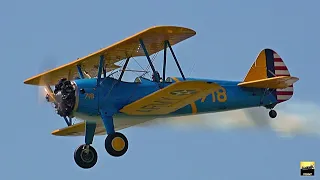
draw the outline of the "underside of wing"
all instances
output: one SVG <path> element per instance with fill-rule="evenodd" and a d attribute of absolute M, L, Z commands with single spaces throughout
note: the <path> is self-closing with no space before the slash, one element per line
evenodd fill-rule
<path fill-rule="evenodd" d="M 81 122 L 64 128 L 58 129 L 53 131 L 52 134 L 58 136 L 81 136 L 85 135 L 85 122 Z M 96 131 L 95 130 L 95 135 L 104 135 L 106 132 L 104 127 L 103 124 L 97 124 Z"/>
<path fill-rule="evenodd" d="M 81 122 L 81 123 L 74 124 L 74 125 L 58 129 L 53 131 L 52 134 L 52 135 L 59 136 L 84 136 L 85 134 L 85 122 Z M 115 117 L 114 120 L 115 131 L 117 131 L 143 123 L 155 119 L 153 118 L 139 117 L 135 118 L 129 117 L 131 118 L 119 118 Z M 97 124 L 96 128 L 95 135 L 105 135 L 106 133 L 106 131 L 102 121 L 98 121 Z"/>
<path fill-rule="evenodd" d="M 183 81 L 181 82 L 177 82 L 162 89 L 153 93 L 126 106 L 121 109 L 120 112 L 130 115 L 165 115 L 175 111 L 211 93 L 214 89 L 220 88 L 218 84 L 199 81 Z"/>
<path fill-rule="evenodd" d="M 136 34 L 112 45 L 102 49 L 85 57 L 79 59 L 67 64 L 48 71 L 40 74 L 36 76 L 30 78 L 24 81 L 25 84 L 38 85 L 47 85 L 45 84 L 54 85 L 59 79 L 64 78 L 72 79 L 77 76 L 78 76 L 77 65 L 81 66 L 82 70 L 84 71 L 92 77 L 96 76 L 97 74 L 100 57 L 103 55 L 105 61 L 104 66 L 108 72 L 109 71 L 119 68 L 115 63 L 127 58 L 130 57 L 145 56 L 144 52 L 140 44 L 140 40 L 142 40 L 150 56 L 151 55 L 164 49 L 164 41 L 168 41 L 172 46 L 178 43 L 195 35 L 197 33 L 190 29 L 182 27 L 170 26 L 156 26 L 147 29 Z M 45 83 L 40 79 L 45 79 Z"/>

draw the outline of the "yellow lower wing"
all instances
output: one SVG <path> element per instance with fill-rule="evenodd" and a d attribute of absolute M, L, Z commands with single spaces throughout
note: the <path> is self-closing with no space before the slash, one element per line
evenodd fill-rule
<path fill-rule="evenodd" d="M 53 131 L 52 134 L 58 136 L 76 136 L 80 133 L 83 133 L 85 130 L 85 123 L 83 122 L 75 124 L 74 125 L 59 129 Z"/>
<path fill-rule="evenodd" d="M 74 124 L 74 125 L 58 129 L 53 131 L 52 134 L 52 135 L 59 136 L 84 136 L 85 134 L 85 122 L 81 122 L 81 123 Z M 121 116 L 120 118 L 114 117 L 114 126 L 116 131 L 117 131 L 146 122 L 150 120 L 153 120 L 153 118 L 143 118 L 139 117 L 133 118 L 131 116 L 130 120 L 126 121 L 121 120 Z M 97 121 L 97 124 L 95 133 L 96 137 L 98 135 L 105 135 L 106 133 L 106 131 L 103 123 L 101 122 L 103 121 Z"/>
<path fill-rule="evenodd" d="M 238 86 L 244 87 L 263 88 L 279 89 L 283 89 L 288 87 L 295 83 L 295 82 L 299 80 L 297 77 L 285 76 L 279 76 L 275 77 L 269 78 L 264 79 L 251 81 L 239 83 Z"/>
<path fill-rule="evenodd" d="M 85 122 L 81 122 L 81 123 L 74 124 L 74 125 L 59 129 L 53 131 L 52 134 L 52 135 L 61 136 L 81 136 L 85 135 Z M 97 123 L 96 132 L 95 130 L 95 135 L 102 135 L 106 134 L 105 128 L 104 128 L 103 124 L 99 123 Z"/>
<path fill-rule="evenodd" d="M 177 82 L 164 88 L 149 95 L 130 104 L 125 106 L 125 107 L 119 111 L 129 115 L 163 115 L 168 114 L 177 110 L 211 93 L 214 89 L 219 88 L 219 85 L 214 83 L 210 83 L 198 81 L 183 81 L 181 82 Z"/>

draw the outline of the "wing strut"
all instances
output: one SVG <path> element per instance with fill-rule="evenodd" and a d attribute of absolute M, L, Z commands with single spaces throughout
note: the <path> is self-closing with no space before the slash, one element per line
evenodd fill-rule
<path fill-rule="evenodd" d="M 174 59 L 179 70 L 182 76 L 183 80 L 187 80 L 186 79 L 183 73 L 178 61 L 172 48 L 168 40 L 165 41 L 165 42 L 168 46 Z"/>
<path fill-rule="evenodd" d="M 106 78 L 106 69 L 107 68 L 103 67 L 103 77 Z"/>
<path fill-rule="evenodd" d="M 67 125 L 70 126 L 72 125 L 72 120 L 69 116 L 69 120 L 67 117 L 63 117 Z"/>
<path fill-rule="evenodd" d="M 165 85 L 165 77 L 166 65 L 167 51 L 167 43 L 164 43 L 164 53 L 163 68 L 163 80 L 162 84 L 163 82 L 163 88 Z"/>
<path fill-rule="evenodd" d="M 99 88 L 100 84 L 102 71 L 104 62 L 104 55 L 100 55 L 99 65 L 97 79 L 97 85 Z"/>
<path fill-rule="evenodd" d="M 151 67 L 154 74 L 156 75 L 157 73 L 154 66 L 153 65 L 151 60 L 149 56 L 149 54 L 146 48 L 142 39 L 139 39 L 140 43 L 141 46 L 144 51 L 145 55 L 146 56 L 149 63 Z M 155 76 L 155 80 L 156 82 L 160 82 L 160 80 L 158 76 Z"/>
<path fill-rule="evenodd" d="M 121 73 L 119 78 L 118 81 L 122 81 L 121 80 L 123 76 L 129 61 L 130 57 L 127 58 Z"/>
<path fill-rule="evenodd" d="M 164 43 L 164 55 L 163 72 L 163 83 L 165 80 L 166 62 L 167 54 L 167 47 L 169 47 L 169 48 L 177 66 L 181 75 L 183 79 L 183 80 L 187 80 L 186 79 L 180 65 L 176 56 L 173 50 L 169 41 L 167 40 L 165 40 Z M 155 74 L 155 80 L 156 82 L 160 82 L 159 76 L 156 76 L 157 72 L 155 69 L 155 67 L 153 65 L 148 52 L 142 39 L 139 39 L 140 44 L 145 54 L 154 74 Z"/>
<path fill-rule="evenodd" d="M 81 79 L 85 79 L 84 78 L 83 72 L 80 65 L 77 65 L 77 69 L 80 77 Z"/>

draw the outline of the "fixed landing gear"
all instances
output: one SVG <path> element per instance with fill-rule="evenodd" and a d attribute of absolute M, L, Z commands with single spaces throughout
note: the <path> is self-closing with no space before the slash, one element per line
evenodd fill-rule
<path fill-rule="evenodd" d="M 117 157 L 119 157 L 123 155 L 127 152 L 128 148 L 128 140 L 125 135 L 122 134 L 122 133 L 116 132 L 112 134 L 108 134 L 105 141 L 105 148 L 108 153 L 112 156 Z M 96 151 L 92 146 L 83 144 L 76 149 L 74 153 L 74 159 L 77 165 L 82 168 L 87 169 L 91 168 L 97 163 L 98 159 L 98 155 Z"/>
<path fill-rule="evenodd" d="M 276 111 L 272 109 L 272 110 L 269 111 L 269 114 L 270 118 L 275 118 L 277 116 L 277 112 Z"/>
<path fill-rule="evenodd" d="M 74 159 L 77 165 L 82 168 L 86 169 L 91 168 L 96 164 L 98 158 L 97 153 L 94 148 L 90 145 L 92 144 L 96 129 L 96 123 L 92 122 L 86 122 L 85 125 L 85 144 L 80 146 L 75 150 L 74 155 Z M 119 157 L 123 155 L 127 152 L 128 148 L 128 141 L 126 137 L 121 133 L 114 130 L 113 118 L 109 116 L 102 116 L 102 119 L 104 123 L 107 134 L 108 134 L 105 140 L 105 148 L 108 153 L 112 156 L 117 157 Z"/>
<path fill-rule="evenodd" d="M 117 132 L 108 135 L 105 140 L 105 148 L 108 153 L 112 156 L 117 157 L 124 155 L 128 149 L 128 141 L 126 137 L 121 133 Z"/>
<path fill-rule="evenodd" d="M 128 148 L 128 141 L 126 137 L 122 133 L 116 132 L 112 134 L 108 134 L 108 135 L 105 140 L 105 148 L 108 153 L 112 156 L 117 157 L 119 157 L 123 155 L 127 152 Z M 89 145 L 83 144 L 76 149 L 74 153 L 74 159 L 77 165 L 82 168 L 87 169 L 92 168 L 97 162 L 98 156 L 96 151 L 93 147 Z"/>
<path fill-rule="evenodd" d="M 87 169 L 92 167 L 96 164 L 98 156 L 96 151 L 92 146 L 86 145 L 85 144 L 80 146 L 75 150 L 74 155 L 74 159 L 77 165 L 82 168 Z"/>

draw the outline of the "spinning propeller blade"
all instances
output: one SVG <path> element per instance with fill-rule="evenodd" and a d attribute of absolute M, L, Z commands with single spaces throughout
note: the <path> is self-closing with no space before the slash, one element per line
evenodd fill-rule
<path fill-rule="evenodd" d="M 58 115 L 59 115 L 64 118 L 68 126 L 72 125 L 73 111 L 75 107 L 76 103 L 76 92 L 75 94 L 76 89 L 76 85 L 72 83 L 72 81 L 65 78 L 61 78 L 55 85 L 53 90 L 50 85 L 49 86 L 47 82 L 48 82 L 47 75 L 46 77 L 45 75 L 41 77 L 40 82 L 42 84 L 46 84 L 48 85 L 42 86 L 40 86 L 38 90 L 38 97 L 39 102 L 44 102 L 44 99 L 45 100 L 54 104 L 54 107 Z M 55 58 L 51 56 L 44 59 L 41 64 L 41 71 L 49 70 L 54 68 L 57 67 L 56 64 L 56 58 Z"/>
<path fill-rule="evenodd" d="M 50 86 L 44 86 L 46 87 L 40 86 L 38 88 L 38 101 L 39 103 L 43 103 L 48 101 L 51 102 L 56 102 L 54 94 Z M 40 67 L 39 68 L 39 73 L 52 69 L 56 67 L 57 67 L 57 62 L 55 57 L 51 56 L 48 56 L 44 58 L 44 59 L 41 63 Z M 41 78 L 40 81 L 44 82 L 46 81 L 45 78 Z"/>
<path fill-rule="evenodd" d="M 52 90 L 50 86 L 45 86 L 44 89 L 46 93 L 46 97 L 47 101 L 51 102 L 55 102 L 56 103 L 57 102 L 55 96 L 55 95 Z"/>

